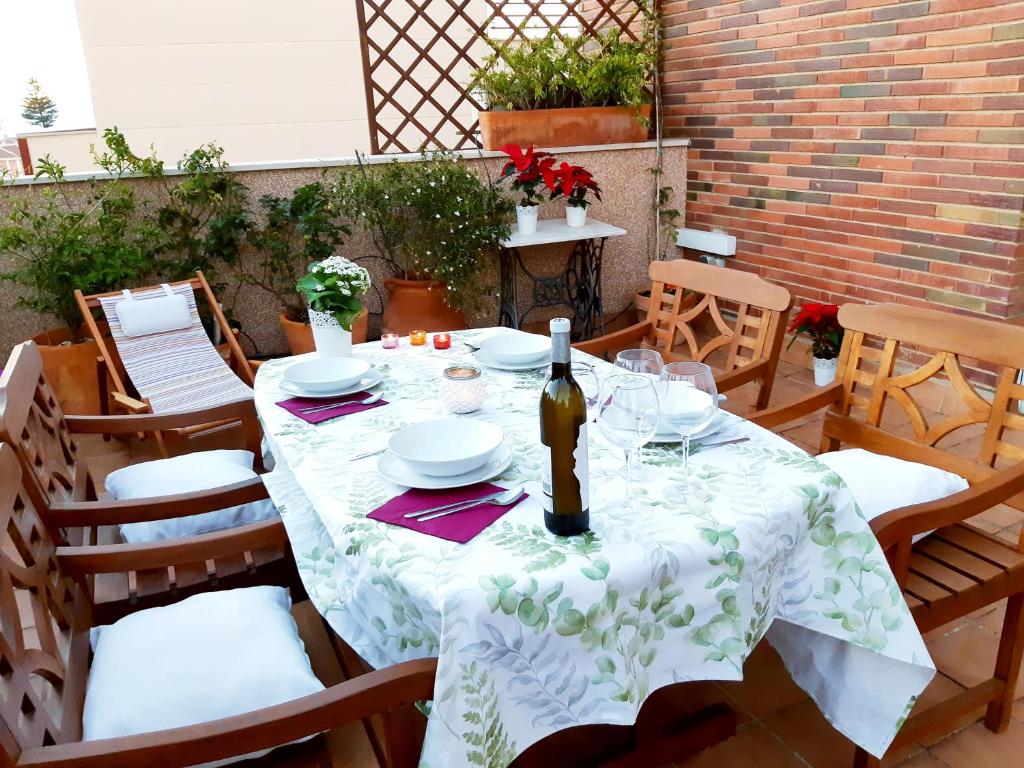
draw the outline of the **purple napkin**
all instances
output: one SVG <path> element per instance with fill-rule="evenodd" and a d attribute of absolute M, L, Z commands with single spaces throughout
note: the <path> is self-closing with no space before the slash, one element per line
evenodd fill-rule
<path fill-rule="evenodd" d="M 504 490 L 500 487 L 489 483 L 481 483 L 460 488 L 444 490 L 428 490 L 412 489 L 394 498 L 366 516 L 371 519 L 404 527 L 454 542 L 466 543 L 516 505 L 500 506 L 483 503 L 479 506 L 424 522 L 403 517 L 407 513 L 430 508 L 453 502 L 466 501 Z M 525 493 L 521 500 L 528 497 Z"/>
<path fill-rule="evenodd" d="M 385 405 L 389 402 L 382 399 L 367 405 L 351 403 L 354 401 L 360 401 L 369 397 L 369 392 L 359 392 L 334 399 L 335 406 L 310 413 L 300 413 L 301 409 L 328 405 L 332 405 L 332 399 L 321 399 L 298 397 L 291 398 L 275 403 L 293 415 L 311 424 L 316 424 L 342 416 L 353 414 Z"/>

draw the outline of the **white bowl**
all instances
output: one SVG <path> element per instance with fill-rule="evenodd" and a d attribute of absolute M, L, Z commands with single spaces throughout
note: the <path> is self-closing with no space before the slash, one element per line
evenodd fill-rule
<path fill-rule="evenodd" d="M 293 364 L 284 371 L 284 378 L 290 383 L 303 390 L 313 393 L 328 392 L 356 383 L 369 371 L 371 365 L 362 359 L 337 357 L 323 358 L 318 357 Z"/>
<path fill-rule="evenodd" d="M 415 471 L 428 476 L 447 477 L 468 473 L 486 464 L 502 443 L 504 437 L 501 429 L 489 423 L 466 418 L 447 418 L 422 422 L 410 425 L 393 434 L 389 441 L 389 449 Z"/>
<path fill-rule="evenodd" d="M 489 337 L 481 342 L 479 348 L 490 356 L 494 360 L 499 363 L 509 365 L 525 364 L 537 360 L 545 355 L 550 354 L 551 344 L 549 337 L 526 333 L 505 333 Z"/>

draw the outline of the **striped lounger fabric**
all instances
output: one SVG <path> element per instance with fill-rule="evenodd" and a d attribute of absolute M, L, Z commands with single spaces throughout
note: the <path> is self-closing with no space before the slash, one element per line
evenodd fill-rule
<path fill-rule="evenodd" d="M 100 299 L 114 341 L 128 375 L 141 397 L 148 399 L 155 414 L 202 409 L 253 398 L 253 391 L 230 368 L 217 351 L 201 324 L 192 287 L 186 284 L 168 287 L 170 291 L 185 298 L 191 322 L 188 327 L 134 336 L 125 336 L 115 308 L 118 303 L 127 299 L 124 295 Z M 130 294 L 132 301 L 146 301 L 166 296 L 167 288 Z"/>

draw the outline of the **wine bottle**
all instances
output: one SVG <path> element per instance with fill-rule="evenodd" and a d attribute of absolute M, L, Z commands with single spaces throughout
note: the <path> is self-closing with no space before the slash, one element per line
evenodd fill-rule
<path fill-rule="evenodd" d="M 585 400 L 582 390 L 572 377 L 570 351 L 570 321 L 564 317 L 550 320 L 552 358 L 551 375 L 541 394 L 540 413 L 541 441 L 544 447 L 542 460 L 544 521 L 548 530 L 558 535 L 577 535 L 589 530 L 587 414 Z"/>

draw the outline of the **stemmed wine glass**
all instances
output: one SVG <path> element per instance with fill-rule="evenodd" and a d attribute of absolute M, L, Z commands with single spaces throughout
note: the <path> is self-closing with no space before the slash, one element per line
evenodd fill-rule
<path fill-rule="evenodd" d="M 657 380 L 664 364 L 663 358 L 657 350 L 641 348 L 622 350 L 616 356 L 614 365 L 637 374 L 645 374 L 651 376 L 653 380 Z M 634 467 L 643 468 L 642 458 L 639 447 L 634 458 Z M 643 469 L 639 469 L 638 478 L 643 479 Z"/>
<path fill-rule="evenodd" d="M 658 394 L 654 383 L 649 377 L 632 374 L 613 375 L 604 381 L 598 405 L 597 423 L 602 433 L 609 442 L 623 450 L 625 455 L 626 483 L 626 496 L 624 501 L 627 508 L 632 507 L 632 472 L 633 456 L 639 454 L 639 448 L 648 442 L 656 433 L 660 417 Z"/>
<path fill-rule="evenodd" d="M 593 421 L 596 415 L 597 407 L 600 391 L 600 383 L 592 365 L 584 362 L 571 362 L 571 372 L 574 379 L 579 385 L 583 393 L 586 405 L 588 421 Z"/>
<path fill-rule="evenodd" d="M 675 487 L 675 491 L 685 496 L 690 486 L 688 461 L 691 436 L 707 428 L 714 422 L 718 409 L 718 397 L 717 388 L 711 368 L 705 364 L 696 362 L 676 362 L 664 366 L 660 375 L 659 390 L 662 418 L 681 435 L 683 442 L 683 483 Z"/>

